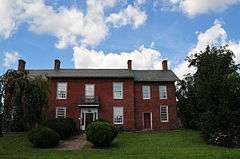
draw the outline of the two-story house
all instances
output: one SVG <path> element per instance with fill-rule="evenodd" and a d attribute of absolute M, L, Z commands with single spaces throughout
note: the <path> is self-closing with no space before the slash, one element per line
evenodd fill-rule
<path fill-rule="evenodd" d="M 159 129 L 174 129 L 176 125 L 176 108 L 175 83 L 178 79 L 174 73 L 170 70 L 168 70 L 167 62 L 166 60 L 162 61 L 162 70 L 132 70 L 132 61 L 128 60 L 127 65 L 127 69 L 61 69 L 59 60 L 54 60 L 54 69 L 42 70 L 29 70 L 29 76 L 35 76 L 40 75 L 45 77 L 49 81 L 50 89 L 48 107 L 47 113 L 49 118 L 68 117 L 73 118 L 76 122 L 80 129 L 85 130 L 89 123 L 99 118 L 101 118 L 120 126 L 124 129 L 128 130 Z M 25 70 L 25 61 L 19 59 L 19 70 Z"/>

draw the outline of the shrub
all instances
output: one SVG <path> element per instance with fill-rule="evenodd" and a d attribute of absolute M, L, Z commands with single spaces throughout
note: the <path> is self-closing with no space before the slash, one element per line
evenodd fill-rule
<path fill-rule="evenodd" d="M 240 135 L 238 131 L 234 130 L 226 130 L 224 131 L 215 133 L 210 137 L 209 142 L 216 145 L 220 146 L 229 147 L 240 147 Z"/>
<path fill-rule="evenodd" d="M 43 125 L 44 126 L 54 130 L 55 131 L 59 134 L 61 139 L 66 139 L 76 134 L 77 129 L 76 126 L 75 122 L 72 119 L 68 118 L 53 118 L 55 119 L 50 119 L 44 122 Z"/>
<path fill-rule="evenodd" d="M 58 145 L 60 138 L 59 134 L 53 130 L 46 127 L 42 127 L 34 129 L 29 132 L 28 137 L 29 141 L 33 144 L 34 147 L 45 148 L 53 147 L 57 145 Z"/>
<path fill-rule="evenodd" d="M 87 140 L 92 143 L 95 147 L 106 147 L 110 146 L 110 145 L 114 139 L 117 135 L 118 133 L 117 129 L 114 125 L 107 122 L 103 122 L 97 121 L 99 122 L 92 122 L 87 128 L 86 132 Z"/>
<path fill-rule="evenodd" d="M 110 122 L 104 119 L 100 118 L 94 121 L 97 122 L 108 122 L 108 123 Z"/>

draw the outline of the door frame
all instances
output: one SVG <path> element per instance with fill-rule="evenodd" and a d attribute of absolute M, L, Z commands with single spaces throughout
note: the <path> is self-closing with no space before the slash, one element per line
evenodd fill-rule
<path fill-rule="evenodd" d="M 98 118 L 98 108 L 81 108 L 80 115 L 80 119 L 79 117 L 80 121 L 80 128 L 81 130 L 85 130 L 86 128 L 86 113 L 92 113 L 93 115 L 93 121 L 97 120 Z M 84 121 L 82 125 L 82 119 Z M 82 116 L 83 113 L 83 118 Z"/>
<path fill-rule="evenodd" d="M 145 129 L 144 118 L 144 114 L 150 114 L 150 126 L 150 130 L 152 130 L 152 112 L 143 112 L 142 115 L 143 129 L 144 130 L 149 130 L 149 129 Z"/>

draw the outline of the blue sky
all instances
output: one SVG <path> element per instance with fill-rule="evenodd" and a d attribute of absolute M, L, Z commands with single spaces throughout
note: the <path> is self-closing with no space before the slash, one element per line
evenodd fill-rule
<path fill-rule="evenodd" d="M 239 42 L 240 38 L 240 23 L 239 19 L 240 15 L 240 1 L 236 0 L 188 0 L 184 1 L 180 0 L 105 0 L 42 0 L 23 0 L 18 3 L 13 0 L 0 0 L 1 4 L 0 9 L 0 56 L 1 60 L 0 73 L 4 72 L 10 68 L 16 68 L 18 58 L 24 59 L 27 63 L 26 68 L 52 68 L 53 60 L 57 58 L 62 61 L 61 67 L 66 68 L 126 68 L 126 59 L 132 59 L 134 68 L 137 69 L 160 69 L 160 61 L 163 59 L 168 59 L 170 63 L 170 67 L 180 76 L 188 71 L 184 58 L 192 53 L 203 49 L 207 45 L 222 45 L 229 43 L 231 48 L 236 54 L 236 62 L 240 62 L 240 46 Z"/>

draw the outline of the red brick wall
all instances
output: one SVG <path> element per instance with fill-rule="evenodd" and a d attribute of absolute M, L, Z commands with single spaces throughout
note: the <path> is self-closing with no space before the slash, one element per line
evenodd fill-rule
<path fill-rule="evenodd" d="M 55 117 L 56 107 L 67 107 L 67 116 L 74 119 L 79 124 L 80 110 L 78 106 L 80 100 L 80 96 L 84 96 L 85 92 L 85 84 L 95 84 L 95 96 L 99 96 L 100 100 L 99 118 L 102 118 L 111 122 L 112 122 L 113 118 L 113 106 L 123 106 L 124 112 L 124 123 L 123 127 L 127 129 L 134 129 L 135 125 L 134 120 L 134 94 L 133 96 L 134 90 L 134 85 L 132 79 L 115 79 L 117 80 L 111 79 L 50 79 L 50 85 L 49 106 L 48 111 L 49 117 Z M 57 82 L 68 82 L 67 95 L 67 100 L 56 99 Z M 123 82 L 123 99 L 113 99 L 113 82 Z"/>
<path fill-rule="evenodd" d="M 152 112 L 152 119 L 153 129 L 170 129 L 175 128 L 176 118 L 176 107 L 175 86 L 173 82 L 153 83 L 146 83 L 134 82 L 133 79 L 68 79 L 49 79 L 50 83 L 50 90 L 49 101 L 48 114 L 50 118 L 55 118 L 56 107 L 67 107 L 67 116 L 74 119 L 79 127 L 80 110 L 78 106 L 80 100 L 80 96 L 84 96 L 85 92 L 85 84 L 95 84 L 95 96 L 99 96 L 100 100 L 99 118 L 102 118 L 111 122 L 113 118 L 113 106 L 123 106 L 124 110 L 124 121 L 123 128 L 130 130 L 139 129 L 143 129 L 143 112 Z M 57 82 L 68 82 L 67 95 L 67 100 L 56 99 Z M 123 99 L 117 100 L 113 99 L 113 82 L 123 82 Z M 169 113 L 169 123 L 160 123 L 160 105 L 168 105 Z M 142 85 L 150 85 L 151 89 L 151 100 L 143 100 L 142 95 Z M 167 93 L 168 99 L 160 100 L 159 95 L 159 85 L 167 85 Z"/>
<path fill-rule="evenodd" d="M 135 83 L 135 111 L 136 129 L 143 129 L 143 114 L 144 112 L 148 112 L 152 113 L 152 128 L 155 129 L 174 129 L 176 125 L 176 101 L 175 90 L 175 86 L 173 82 L 150 82 L 152 83 L 146 82 L 139 82 Z M 160 119 L 160 105 L 168 105 L 169 117 L 169 122 L 161 122 Z M 150 93 L 151 99 L 148 100 L 144 100 L 142 96 L 142 86 L 145 85 L 149 85 L 150 87 Z M 167 99 L 160 99 L 159 92 L 159 85 L 166 85 L 167 87 Z"/>

